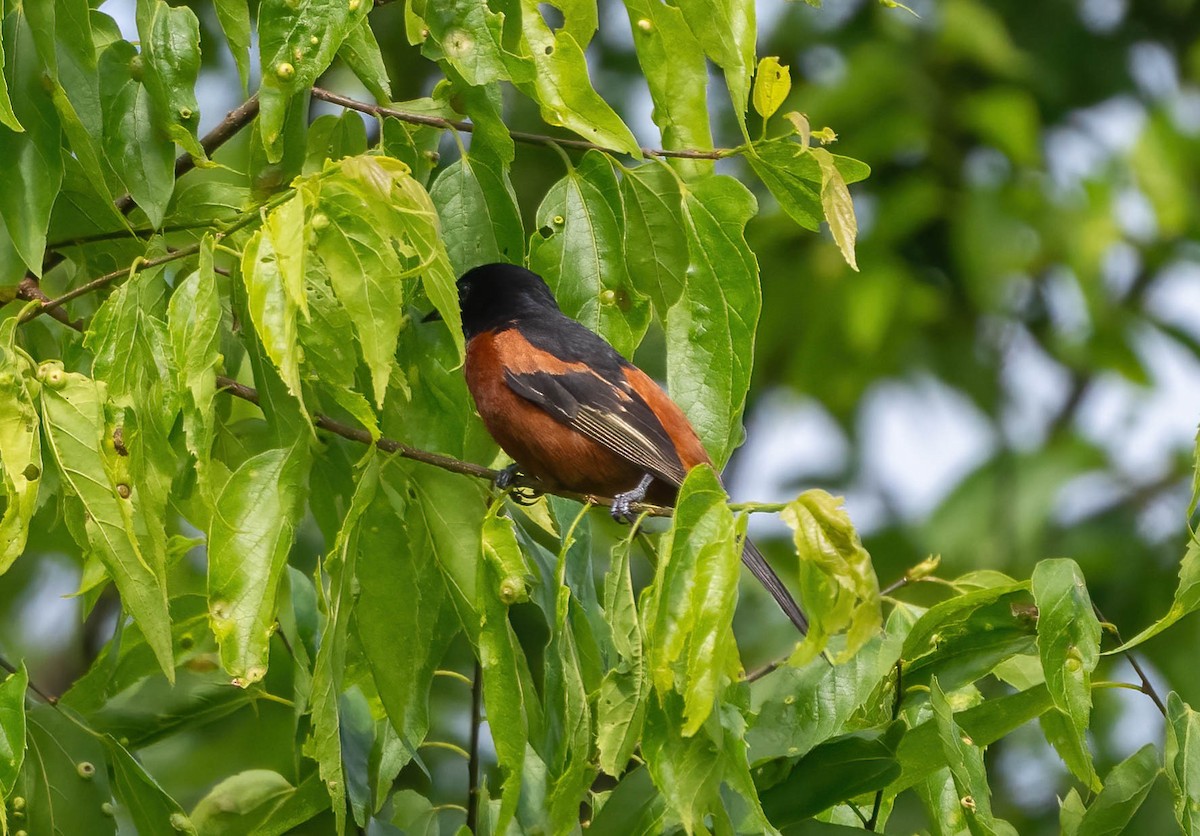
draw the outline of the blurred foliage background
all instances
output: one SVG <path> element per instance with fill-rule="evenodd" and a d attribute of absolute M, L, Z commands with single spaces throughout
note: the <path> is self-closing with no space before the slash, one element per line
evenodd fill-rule
<path fill-rule="evenodd" d="M 816 485 L 843 494 L 885 585 L 929 554 L 941 554 L 945 575 L 992 567 L 1023 579 L 1039 559 L 1063 555 L 1077 560 L 1104 615 L 1129 637 L 1167 609 L 1187 536 L 1193 439 L 1200 406 L 1200 11 L 1194 0 L 921 0 L 910 14 L 863 0 L 827 0 L 822 9 L 770 0 L 759 4 L 760 55 L 776 55 L 792 68 L 793 90 L 785 106 L 840 135 L 833 150 L 868 162 L 874 173 L 852 188 L 859 217 L 858 273 L 850 272 L 830 240 L 798 230 L 764 191 L 747 235 L 760 260 L 764 297 L 746 443 L 729 466 L 736 499 L 775 500 Z M 29 659 L 33 681 L 56 694 L 77 678 L 111 631 L 111 608 L 81 624 L 79 599 L 62 597 L 78 588 L 80 569 L 63 529 L 34 532 L 35 559 L 19 560 L 0 587 L 0 629 L 6 654 Z M 147 752 L 147 764 L 185 806 L 203 794 L 232 750 L 243 764 L 276 768 L 263 736 L 291 729 L 286 706 L 249 705 L 204 732 L 206 745 L 192 748 L 189 763 L 172 766 L 172 751 Z M 1035 731 L 991 747 L 997 812 L 1026 834 L 1057 832 L 1057 800 L 1068 780 L 1057 758 Z M 657 141 L 623 6 L 602 1 L 600 34 L 589 51 L 594 84 L 647 145 Z M 1161 718 L 1148 699 L 1129 691 L 1099 692 L 1093 728 L 1100 772 L 1161 733 Z M 399 101 L 429 94 L 435 70 L 404 39 L 402 2 L 379 4 L 371 17 Z M 1200 698 L 1194 618 L 1141 648 L 1153 679 L 1195 704 Z M 746 585 L 736 625 L 748 668 L 775 657 L 791 643 L 761 591 Z M 521 147 L 512 174 L 530 230 L 536 200 L 562 171 L 552 152 Z M 205 130 L 241 100 L 232 63 L 207 65 L 198 84 Z M 430 782 L 460 796 L 461 761 L 429 752 Z M 1134 832 L 1169 832 L 1169 800 L 1144 805 Z M 461 718 L 466 693 L 452 682 L 435 688 L 435 710 Z M 508 123 L 515 129 L 546 130 L 530 103 L 511 99 Z M 311 525 L 292 562 L 308 570 L 324 546 Z M 351 75 L 335 65 L 322 85 L 368 99 Z M 102 3 L 134 38 L 132 0 Z M 197 2 L 203 38 L 221 39 L 211 3 Z M 660 341 L 650 338 L 637 359 L 653 371 Z M 920 814 L 899 809 L 888 830 L 903 832 Z M 898 592 L 916 602 L 937 600 L 936 588 Z M 717 141 L 740 141 L 727 111 Z M 1099 675 L 1129 680 L 1124 661 Z M 710 102 L 727 110 L 723 89 Z M 756 533 L 769 550 L 771 530 Z"/>

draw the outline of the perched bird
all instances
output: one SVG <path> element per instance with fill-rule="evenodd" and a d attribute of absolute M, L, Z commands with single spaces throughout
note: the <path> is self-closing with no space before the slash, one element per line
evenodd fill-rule
<path fill-rule="evenodd" d="M 517 464 L 503 473 L 501 487 L 511 484 L 518 470 L 556 487 L 613 498 L 612 515 L 619 520 L 631 518 L 631 503 L 643 501 L 672 506 L 688 469 L 711 460 L 682 410 L 651 378 L 620 355 L 607 341 L 563 313 L 542 277 L 520 266 L 498 263 L 472 268 L 457 281 L 466 344 L 466 382 L 488 431 Z M 803 635 L 809 626 L 805 615 L 756 547 L 746 539 L 742 559 Z"/>

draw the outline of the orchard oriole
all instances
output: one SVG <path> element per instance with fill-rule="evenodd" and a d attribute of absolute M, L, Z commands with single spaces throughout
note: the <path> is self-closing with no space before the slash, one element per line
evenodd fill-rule
<path fill-rule="evenodd" d="M 602 338 L 562 313 L 549 287 L 539 275 L 518 266 L 499 263 L 472 268 L 457 281 L 464 333 L 467 340 L 465 371 L 468 387 L 488 431 L 517 464 L 502 475 L 501 487 L 511 484 L 516 471 L 576 492 L 613 497 L 613 518 L 629 520 L 632 502 L 646 501 L 671 506 L 689 468 L 711 461 L 684 413 L 650 377 L 626 360 Z M 742 559 L 803 635 L 808 625 L 805 615 L 756 547 L 746 539 Z"/>

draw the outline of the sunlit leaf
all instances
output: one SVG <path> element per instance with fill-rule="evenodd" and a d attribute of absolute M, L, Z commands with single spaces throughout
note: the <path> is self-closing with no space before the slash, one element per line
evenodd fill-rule
<path fill-rule="evenodd" d="M 0 462 L 3 466 L 3 485 L 6 504 L 0 522 L 0 575 L 23 553 L 37 500 L 43 465 L 41 447 L 41 424 L 30 389 L 31 367 L 25 355 L 17 350 L 14 341 L 17 318 L 9 318 L 0 324 Z"/>
<path fill-rule="evenodd" d="M 86 511 L 84 523 L 88 542 L 116 583 L 124 606 L 138 623 L 168 679 L 174 676 L 165 577 L 166 551 L 159 551 L 162 521 L 138 519 L 144 512 L 139 494 L 141 486 L 131 479 L 129 458 L 117 449 L 113 440 L 114 427 L 104 418 L 108 403 L 106 386 L 76 373 L 65 372 L 60 364 L 52 362 L 39 366 L 38 377 L 41 384 L 41 408 L 45 432 L 60 471 Z M 150 536 L 150 524 L 158 527 L 154 536 Z"/>
<path fill-rule="evenodd" d="M 596 10 L 588 4 L 573 3 L 563 7 L 564 25 L 556 31 L 550 29 L 542 15 L 535 0 L 521 0 L 520 24 L 534 68 L 533 80 L 527 83 L 514 78 L 520 88 L 539 103 L 543 119 L 550 124 L 566 127 L 590 142 L 638 157 L 640 152 L 636 139 L 618 115 L 591 86 L 584 49 L 596 27 Z"/>
<path fill-rule="evenodd" d="M 208 589 L 211 626 L 219 644 L 222 667 L 242 688 L 260 680 L 266 675 L 269 640 L 275 629 L 276 595 L 301 508 L 307 473 L 308 452 L 303 439 L 290 449 L 271 449 L 247 459 L 234 471 L 216 498 L 208 536 Z"/>
<path fill-rule="evenodd" d="M 790 70 L 788 66 L 781 65 L 777 57 L 768 57 L 761 60 L 756 71 L 753 92 L 753 103 L 756 111 L 766 120 L 775 113 L 787 97 L 791 88 Z"/>
<path fill-rule="evenodd" d="M 829 637 L 839 631 L 846 630 L 847 645 L 838 657 L 839 661 L 847 660 L 878 632 L 882 622 L 879 586 L 870 557 L 864 548 L 840 499 L 816 488 L 803 493 L 785 508 L 781 515 L 793 532 L 799 558 L 801 595 L 812 620 L 812 628 L 793 658 L 795 662 L 809 660 L 822 651 Z"/>
<path fill-rule="evenodd" d="M 330 64 L 348 33 L 365 18 L 373 4 L 359 0 L 329 3 L 325 0 L 263 0 L 258 9 L 258 24 L 261 82 L 259 91 L 261 131 L 267 156 L 271 162 L 278 162 L 283 156 L 282 132 L 290 100 L 294 94 L 310 87 Z"/>

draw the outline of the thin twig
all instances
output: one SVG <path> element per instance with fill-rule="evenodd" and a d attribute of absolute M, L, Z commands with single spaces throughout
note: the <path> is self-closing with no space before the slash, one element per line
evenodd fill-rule
<path fill-rule="evenodd" d="M 27 688 L 31 691 L 47 704 L 56 707 L 58 703 L 58 698 L 48 694 L 36 685 L 32 679 L 27 679 Z M 0 667 L 12 674 L 16 674 L 19 669 L 11 663 L 4 657 L 0 655 Z"/>
<path fill-rule="evenodd" d="M 1141 684 L 1140 690 L 1152 700 L 1163 716 L 1167 717 L 1167 710 L 1164 702 L 1152 684 L 1132 650 L 1125 650 L 1123 654 L 1139 677 Z M 1116 641 L 1120 644 L 1124 643 L 1115 625 L 1110 622 L 1099 609 L 1093 601 L 1093 610 L 1099 620 L 1110 627 Z"/>
<path fill-rule="evenodd" d="M 469 744 L 467 814 L 466 812 L 466 827 L 471 833 L 475 833 L 478 814 L 479 747 L 481 719 L 482 687 L 482 670 L 478 659 L 474 666 L 474 676 L 472 684 L 471 726 Z"/>
<path fill-rule="evenodd" d="M 360 101 L 314 86 L 311 91 L 314 98 L 374 116 L 389 116 L 408 123 L 468 132 L 474 131 L 474 125 L 470 122 L 408 112 Z M 556 137 L 519 131 L 509 131 L 510 136 L 516 141 L 547 146 L 555 145 L 580 150 L 596 150 L 615 155 L 626 155 L 626 152 L 583 140 Z M 689 149 L 674 150 L 643 147 L 639 149 L 643 155 L 651 157 L 716 160 L 738 153 L 740 149 L 715 149 L 711 150 Z"/>
<path fill-rule="evenodd" d="M 40 308 L 34 308 L 22 315 L 19 322 L 23 324 L 45 313 L 52 313 L 66 303 L 86 294 L 105 287 L 122 278 L 129 276 L 132 271 L 136 272 L 158 266 L 197 253 L 201 247 L 198 243 L 178 249 L 159 257 L 141 261 L 133 266 L 115 270 L 67 292 L 53 299 L 46 299 Z M 67 320 L 54 317 L 65 323 Z"/>

